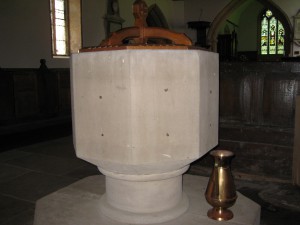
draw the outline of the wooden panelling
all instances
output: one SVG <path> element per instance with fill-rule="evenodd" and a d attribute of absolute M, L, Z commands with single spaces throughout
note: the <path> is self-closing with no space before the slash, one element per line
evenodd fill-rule
<path fill-rule="evenodd" d="M 14 85 L 14 89 L 15 111 L 15 115 L 17 118 L 33 116 L 37 115 L 39 111 L 38 104 L 37 83 L 37 79 L 36 75 L 37 74 L 32 71 L 17 71 L 17 72 L 13 74 Z"/>
<path fill-rule="evenodd" d="M 4 122 L 13 118 L 14 118 L 15 112 L 14 94 L 13 77 L 9 74 L 11 73 L 5 73 L 4 71 L 0 69 L 0 124 Z"/>
<path fill-rule="evenodd" d="M 267 125 L 273 126 L 288 127 L 293 127 L 294 125 L 295 98 L 297 87 L 298 82 L 299 84 L 299 78 L 297 75 L 290 72 L 281 72 L 279 73 L 270 73 L 266 75 L 264 83 L 263 116 L 264 120 L 263 123 Z"/>
<path fill-rule="evenodd" d="M 220 68 L 220 121 L 224 123 L 230 123 L 235 122 L 249 125 L 262 126 L 271 126 L 289 128 L 293 127 L 294 122 L 295 100 L 295 96 L 299 93 L 300 81 L 300 72 L 296 62 L 284 63 L 264 63 L 260 62 L 254 63 L 237 63 L 221 63 Z"/>
<path fill-rule="evenodd" d="M 59 71 L 58 75 L 59 81 L 58 82 L 59 88 L 59 112 L 62 114 L 71 114 L 71 101 L 70 82 L 70 76 L 68 72 L 69 71 Z"/>
<path fill-rule="evenodd" d="M 295 98 L 300 90 L 300 62 L 222 62 L 220 65 L 220 109 L 219 146 L 216 148 L 227 149 L 234 151 L 236 155 L 232 165 L 233 171 L 240 174 L 247 174 L 252 178 L 259 177 L 265 179 L 287 180 L 292 181 L 292 175 L 293 148 L 294 136 L 295 106 Z M 209 156 L 205 156 L 193 164 L 194 167 L 210 167 L 212 163 Z"/>
<path fill-rule="evenodd" d="M 224 118 L 227 121 L 235 121 L 239 122 L 243 120 L 243 111 L 242 106 L 240 100 L 240 87 L 242 83 L 243 76 L 239 76 L 238 74 L 226 74 L 228 73 L 221 74 L 220 72 L 220 118 L 222 122 Z"/>
<path fill-rule="evenodd" d="M 31 121 L 57 117 L 61 115 L 70 115 L 71 110 L 70 97 L 70 74 L 69 69 L 54 69 L 43 68 L 39 69 L 0 69 L 0 124 L 5 125 L 18 123 L 22 123 L 22 121 Z"/>
<path fill-rule="evenodd" d="M 299 186 L 300 186 L 300 96 L 297 96 L 296 99 L 296 109 L 295 129 L 294 140 L 293 159 L 293 183 Z"/>

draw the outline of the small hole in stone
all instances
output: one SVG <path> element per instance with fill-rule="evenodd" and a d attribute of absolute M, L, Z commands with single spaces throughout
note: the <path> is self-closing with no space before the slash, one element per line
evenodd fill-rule
<path fill-rule="evenodd" d="M 169 91 L 168 90 L 168 88 L 164 89 L 165 92 Z"/>
<path fill-rule="evenodd" d="M 169 133 L 166 133 L 166 136 L 169 136 Z"/>
<path fill-rule="evenodd" d="M 101 136 L 105 136 L 104 135 L 102 132 Z"/>
<path fill-rule="evenodd" d="M 100 99 L 102 99 L 102 96 L 99 96 Z"/>
<path fill-rule="evenodd" d="M 209 124 L 211 128 L 211 126 L 213 125 Z"/>
<path fill-rule="evenodd" d="M 212 94 L 212 90 L 210 90 L 210 94 Z"/>

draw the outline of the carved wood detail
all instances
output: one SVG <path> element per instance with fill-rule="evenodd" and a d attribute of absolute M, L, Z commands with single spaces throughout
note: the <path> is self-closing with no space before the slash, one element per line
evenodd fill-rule
<path fill-rule="evenodd" d="M 156 27 L 148 27 L 146 21 L 148 13 L 148 8 L 146 4 L 143 0 L 136 0 L 133 5 L 133 13 L 135 20 L 134 26 L 121 29 L 111 34 L 110 37 L 102 41 L 100 45 L 95 48 L 82 49 L 81 52 L 89 51 L 93 51 L 104 50 L 108 50 L 121 49 L 128 48 L 128 46 L 132 46 L 134 48 L 142 48 L 143 46 L 146 48 L 159 48 L 156 46 L 161 46 L 161 48 L 182 48 L 186 49 L 192 47 L 192 42 L 185 34 L 179 33 L 162 28 Z M 169 40 L 173 44 L 161 44 L 167 42 L 157 42 L 160 44 L 153 44 L 153 43 L 149 45 L 148 40 L 150 39 Z M 127 44 L 123 44 L 126 40 Z"/>

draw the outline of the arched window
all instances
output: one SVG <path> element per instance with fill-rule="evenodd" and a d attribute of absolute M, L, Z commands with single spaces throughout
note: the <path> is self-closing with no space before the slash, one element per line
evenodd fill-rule
<path fill-rule="evenodd" d="M 267 9 L 262 15 L 261 21 L 260 36 L 260 54 L 263 55 L 285 55 L 285 37 L 286 33 L 284 27 L 281 22 L 276 18 L 271 10 Z"/>

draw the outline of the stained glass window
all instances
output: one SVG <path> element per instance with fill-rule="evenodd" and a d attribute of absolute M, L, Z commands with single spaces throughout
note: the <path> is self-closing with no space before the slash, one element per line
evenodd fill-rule
<path fill-rule="evenodd" d="M 261 54 L 268 54 L 268 22 L 266 18 L 267 17 L 264 17 L 261 23 Z"/>
<path fill-rule="evenodd" d="M 277 37 L 278 35 L 277 44 L 278 54 L 284 54 L 284 47 L 285 39 L 284 41 L 285 32 L 284 28 L 281 22 L 279 20 L 278 22 L 278 33 Z"/>
<path fill-rule="evenodd" d="M 279 54 L 284 55 L 285 51 L 284 52 L 285 34 L 285 30 L 281 22 L 274 16 L 272 11 L 270 10 L 266 10 L 262 17 L 261 22 L 260 43 L 260 51 L 261 55 L 272 55 Z"/>
<path fill-rule="evenodd" d="M 52 52 L 53 56 L 68 56 L 69 54 L 68 39 L 68 22 L 67 17 L 68 19 L 67 12 L 67 0 L 50 0 L 51 13 L 51 17 L 52 39 Z"/>

